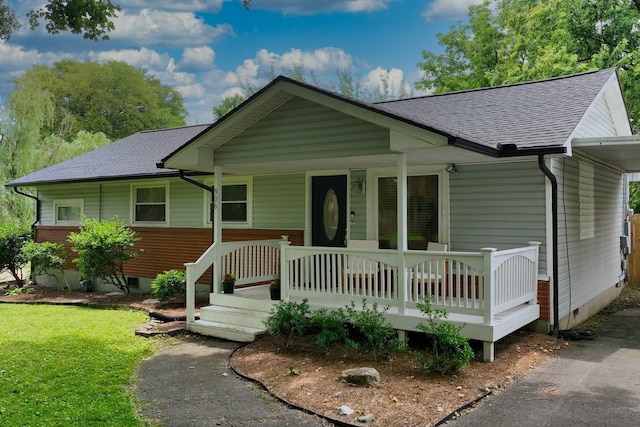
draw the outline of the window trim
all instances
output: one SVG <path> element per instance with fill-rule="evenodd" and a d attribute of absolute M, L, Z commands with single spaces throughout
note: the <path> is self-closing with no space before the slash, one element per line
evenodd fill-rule
<path fill-rule="evenodd" d="M 141 184 L 137 183 L 130 186 L 130 223 L 136 225 L 159 226 L 166 226 L 170 224 L 170 186 L 168 181 L 163 181 L 159 182 L 147 183 Z M 164 188 L 165 192 L 165 221 L 136 221 L 136 209 L 137 203 L 136 197 L 137 195 L 136 190 L 142 188 Z"/>
<path fill-rule="evenodd" d="M 444 169 L 445 166 L 415 166 L 407 168 L 407 176 L 438 175 L 438 195 L 439 199 L 438 214 L 438 234 L 440 243 L 450 243 L 450 189 L 449 174 Z M 369 196 L 369 193 L 373 194 L 377 194 L 378 190 L 378 178 L 389 177 L 397 177 L 397 172 L 396 168 L 372 168 L 367 171 L 367 212 L 372 221 L 367 221 L 367 236 L 371 236 L 375 239 L 379 239 L 378 220 L 378 201 L 376 196 Z"/>
<path fill-rule="evenodd" d="M 235 229 L 247 228 L 251 228 L 253 224 L 253 177 L 249 176 L 245 176 L 241 177 L 238 176 L 234 177 L 223 177 L 222 186 L 243 184 L 246 185 L 246 198 L 247 216 L 246 221 L 222 221 L 223 228 Z M 203 190 L 204 195 L 203 200 L 203 220 L 204 226 L 212 227 L 212 222 L 209 218 L 211 198 L 211 192 Z M 204 180 L 204 184 L 210 187 L 215 183 L 211 177 Z"/>
<path fill-rule="evenodd" d="M 82 217 L 84 214 L 84 199 L 58 199 L 53 201 L 53 221 L 54 225 L 78 225 L 82 223 Z M 58 207 L 73 207 L 78 205 L 80 208 L 80 218 L 76 221 L 58 220 Z"/>

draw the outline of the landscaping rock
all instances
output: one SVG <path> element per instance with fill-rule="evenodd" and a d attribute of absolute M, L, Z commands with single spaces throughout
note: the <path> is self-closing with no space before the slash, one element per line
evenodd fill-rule
<path fill-rule="evenodd" d="M 350 415 L 354 413 L 355 411 L 351 408 L 345 405 L 343 405 L 338 408 L 338 414 L 341 415 Z"/>
<path fill-rule="evenodd" d="M 368 387 L 377 385 L 380 381 L 380 374 L 376 369 L 367 367 L 361 367 L 342 371 L 341 379 L 351 384 Z"/>
<path fill-rule="evenodd" d="M 361 416 L 360 415 L 357 419 L 357 421 L 363 423 L 367 423 L 371 422 L 375 420 L 375 417 L 373 413 L 368 413 L 368 414 Z"/>

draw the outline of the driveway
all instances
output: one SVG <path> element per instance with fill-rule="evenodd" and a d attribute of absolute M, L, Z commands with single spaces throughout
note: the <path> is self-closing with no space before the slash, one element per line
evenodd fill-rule
<path fill-rule="evenodd" d="M 248 427 L 258 426 L 263 427 L 320 427 L 329 425 L 319 418 L 285 406 L 255 384 L 239 377 L 228 367 L 228 359 L 233 350 L 238 347 L 238 343 L 212 339 L 181 344 L 165 349 L 150 359 L 142 363 L 138 371 L 140 380 L 136 387 L 136 396 L 142 407 L 143 416 L 165 427 L 219 426 Z"/>
<path fill-rule="evenodd" d="M 446 425 L 454 427 L 470 426 L 519 427 L 560 426 L 564 427 L 581 426 L 640 426 L 640 308 L 630 308 L 613 315 L 595 331 L 595 340 L 576 343 L 576 348 L 566 351 L 560 358 L 552 360 L 498 394 L 489 397 L 477 408 Z"/>

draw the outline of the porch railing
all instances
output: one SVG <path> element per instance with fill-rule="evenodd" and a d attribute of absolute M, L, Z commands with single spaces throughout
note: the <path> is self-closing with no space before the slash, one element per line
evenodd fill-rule
<path fill-rule="evenodd" d="M 295 247 L 282 247 L 282 297 L 305 297 L 315 302 L 349 302 L 357 298 L 365 298 L 395 307 L 402 313 L 407 309 L 413 308 L 429 294 L 435 308 L 444 308 L 450 313 L 455 313 L 481 316 L 484 324 L 493 324 L 494 315 L 524 303 L 534 304 L 536 299 L 539 243 L 532 241 L 528 247 L 499 251 L 489 248 L 476 252 L 405 251 L 400 257 L 396 250 L 351 250 L 343 248 Z"/>
<path fill-rule="evenodd" d="M 221 280 L 225 274 L 234 274 L 236 278 L 236 285 L 265 282 L 279 277 L 280 261 L 280 247 L 287 236 L 283 236 L 283 240 L 263 240 L 213 243 L 195 263 L 185 263 L 186 273 L 186 313 L 187 321 L 195 321 L 195 284 L 209 268 L 213 267 L 213 293 L 219 293 Z"/>

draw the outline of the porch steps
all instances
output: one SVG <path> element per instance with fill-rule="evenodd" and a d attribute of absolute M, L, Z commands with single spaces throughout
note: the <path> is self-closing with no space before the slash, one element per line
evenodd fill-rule
<path fill-rule="evenodd" d="M 240 342 L 252 342 L 258 336 L 266 332 L 265 322 L 269 316 L 269 312 L 274 303 L 269 300 L 248 297 L 241 292 L 235 294 L 210 294 L 210 306 L 200 308 L 200 319 L 189 323 L 188 330 L 205 335 Z"/>

